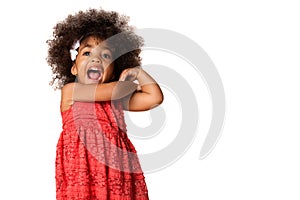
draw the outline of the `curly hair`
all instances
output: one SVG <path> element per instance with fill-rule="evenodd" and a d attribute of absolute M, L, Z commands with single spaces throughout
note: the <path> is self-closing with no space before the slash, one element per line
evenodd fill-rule
<path fill-rule="evenodd" d="M 141 48 L 143 45 L 143 38 L 134 33 L 134 28 L 128 24 L 129 20 L 129 16 L 121 15 L 114 11 L 106 11 L 101 8 L 99 9 L 89 9 L 85 11 L 79 11 L 73 15 L 69 15 L 65 20 L 56 24 L 53 33 L 53 38 L 46 41 L 48 45 L 48 53 L 47 62 L 51 67 L 53 75 L 50 85 L 54 86 L 55 89 L 61 89 L 66 84 L 75 81 L 76 77 L 70 73 L 73 65 L 70 54 L 70 50 L 75 42 L 79 40 L 80 42 L 89 36 L 94 36 L 102 40 L 106 40 L 109 46 L 113 49 L 114 65 L 114 77 L 113 81 L 118 80 L 121 73 L 124 69 L 139 66 L 141 65 L 141 59 L 139 55 L 141 52 Z"/>

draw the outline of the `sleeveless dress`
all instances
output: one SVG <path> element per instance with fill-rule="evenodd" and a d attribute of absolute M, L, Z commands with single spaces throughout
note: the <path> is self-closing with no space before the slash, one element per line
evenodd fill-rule
<path fill-rule="evenodd" d="M 109 101 L 105 102 L 76 102 L 67 110 L 61 113 L 62 117 L 63 127 L 56 149 L 56 173 L 55 177 L 56 181 L 56 196 L 57 200 L 148 200 L 148 193 L 144 175 L 142 170 L 134 147 L 128 138 L 121 103 L 117 101 Z"/>

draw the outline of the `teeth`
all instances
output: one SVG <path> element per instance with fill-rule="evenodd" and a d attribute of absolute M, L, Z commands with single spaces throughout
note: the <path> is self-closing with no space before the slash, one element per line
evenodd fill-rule
<path fill-rule="evenodd" d="M 97 68 L 93 68 L 93 67 L 88 70 L 99 71 L 101 71 Z"/>
<path fill-rule="evenodd" d="M 92 67 L 92 68 L 89 69 L 96 70 L 100 70 L 97 68 Z"/>
<path fill-rule="evenodd" d="M 101 73 L 101 70 L 100 69 L 95 67 L 90 67 L 92 68 L 89 68 L 87 72 L 92 72 L 97 73 L 95 72 L 100 73 Z"/>

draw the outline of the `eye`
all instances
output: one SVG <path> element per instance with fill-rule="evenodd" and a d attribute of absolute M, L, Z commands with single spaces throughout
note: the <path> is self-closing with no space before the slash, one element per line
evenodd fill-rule
<path fill-rule="evenodd" d="M 107 53 L 103 53 L 102 56 L 104 59 L 111 59 L 112 56 L 111 55 Z"/>
<path fill-rule="evenodd" d="M 88 51 L 85 52 L 81 55 L 86 56 L 90 56 L 90 52 Z"/>

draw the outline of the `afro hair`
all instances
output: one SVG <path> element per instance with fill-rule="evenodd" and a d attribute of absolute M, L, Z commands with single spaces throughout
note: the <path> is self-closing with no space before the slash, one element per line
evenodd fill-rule
<path fill-rule="evenodd" d="M 56 89 L 61 89 L 65 84 L 76 81 L 76 77 L 71 74 L 71 68 L 73 65 L 70 54 L 70 50 L 76 41 L 82 41 L 89 36 L 94 36 L 102 40 L 106 40 L 113 50 L 114 64 L 114 80 L 112 81 L 118 80 L 121 73 L 124 69 L 139 66 L 141 65 L 141 60 L 140 55 L 143 44 L 143 38 L 139 36 L 134 32 L 134 28 L 128 24 L 129 20 L 129 17 L 120 14 L 114 11 L 106 11 L 101 8 L 99 9 L 89 9 L 85 11 L 79 11 L 73 15 L 69 15 L 64 21 L 58 22 L 54 28 L 52 39 L 47 40 L 48 47 L 48 53 L 47 62 L 51 68 L 53 74 L 52 81 L 49 83 Z"/>

